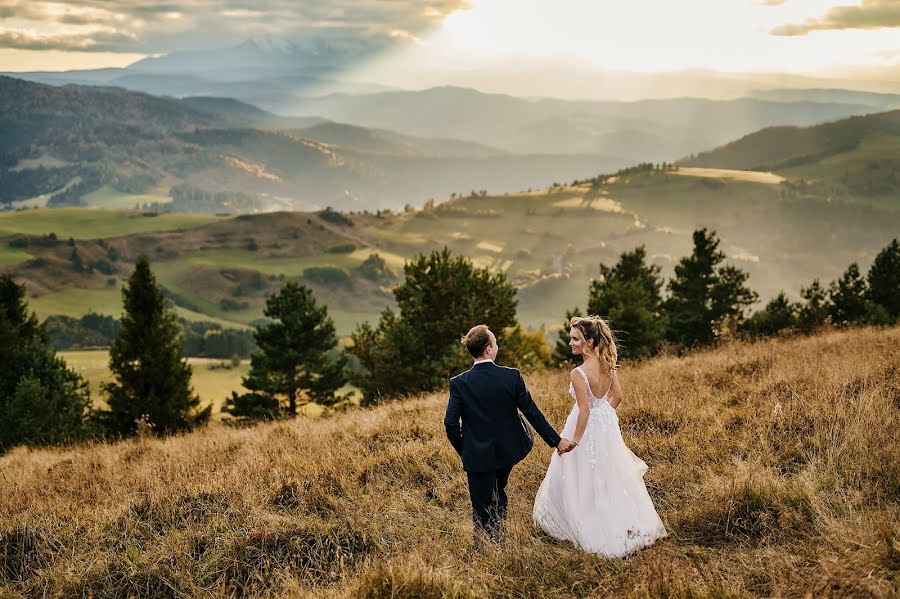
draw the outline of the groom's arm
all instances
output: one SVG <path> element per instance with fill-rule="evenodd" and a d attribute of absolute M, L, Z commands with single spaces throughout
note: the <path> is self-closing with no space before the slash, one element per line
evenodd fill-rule
<path fill-rule="evenodd" d="M 450 395 L 444 420 L 447 436 L 450 442 L 459 455 L 462 455 L 463 449 L 463 439 L 460 421 L 462 414 L 462 403 L 460 397 L 454 388 L 454 382 L 452 378 L 450 381 Z"/>
<path fill-rule="evenodd" d="M 518 408 L 540 436 L 549 446 L 555 448 L 560 444 L 561 438 L 547 421 L 544 416 L 535 403 L 526 387 L 521 373 L 517 371 L 516 392 L 516 402 Z"/>

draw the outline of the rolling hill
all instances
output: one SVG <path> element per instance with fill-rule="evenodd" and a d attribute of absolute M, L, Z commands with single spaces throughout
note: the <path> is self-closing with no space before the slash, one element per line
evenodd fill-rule
<path fill-rule="evenodd" d="M 283 280 L 296 279 L 310 285 L 328 306 L 342 335 L 350 332 L 358 321 L 374 321 L 385 306 L 394 304 L 390 289 L 400 280 L 404 259 L 445 246 L 482 266 L 504 272 L 519 290 L 518 318 L 528 326 L 554 328 L 569 306 L 585 306 L 590 279 L 597 276 L 599 263 L 613 264 L 621 253 L 642 244 L 667 278 L 679 258 L 691 252 L 691 231 L 704 226 L 716 230 L 730 262 L 750 273 L 749 285 L 766 301 L 783 290 L 793 297 L 814 278 L 835 280 L 853 260 L 866 270 L 875 254 L 900 232 L 900 209 L 895 205 L 865 205 L 830 200 L 828 196 L 794 194 L 791 181 L 768 173 L 688 167 L 662 170 L 647 168 L 561 187 L 497 195 L 463 195 L 420 209 L 397 213 L 280 213 L 223 218 L 178 232 L 152 229 L 154 217 L 105 211 L 109 219 L 122 218 L 122 231 L 137 219 L 144 227 L 129 234 L 116 234 L 114 223 L 65 243 L 84 221 L 97 211 L 81 209 L 70 215 L 51 210 L 17 212 L 0 218 L 3 269 L 28 286 L 32 304 L 42 317 L 56 312 L 76 316 L 93 309 L 116 316 L 120 310 L 118 288 L 139 252 L 150 256 L 155 270 L 176 304 L 196 319 L 204 316 L 245 325 L 261 317 L 266 295 L 277 289 Z M 76 272 L 71 255 L 75 248 L 83 265 L 96 265 L 91 271 Z M 52 231 L 58 241 L 46 241 Z M 13 233 L 27 230 L 29 237 Z"/>
<path fill-rule="evenodd" d="M 330 205 L 342 208 L 393 208 L 468 189 L 502 189 L 544 185 L 621 165 L 621 159 L 591 155 L 566 156 L 510 155 L 474 144 L 445 140 L 414 139 L 394 134 L 321 123 L 320 119 L 282 119 L 234 102 L 208 99 L 183 101 L 114 89 L 73 86 L 56 87 L 0 77 L 0 205 L 49 198 L 50 205 L 78 205 L 88 195 L 102 189 L 118 191 L 123 197 L 119 205 L 148 195 L 171 196 L 176 210 L 206 212 L 248 212 L 278 209 L 314 209 Z"/>
<path fill-rule="evenodd" d="M 589 153 L 618 155 L 632 162 L 674 160 L 704 148 L 714 147 L 767 126 L 778 125 L 809 125 L 837 118 L 873 112 L 872 104 L 807 101 L 782 101 L 752 98 L 729 100 L 711 100 L 700 98 L 683 98 L 626 102 L 596 101 L 570 101 L 546 98 L 533 99 L 486 93 L 471 89 L 446 86 L 419 91 L 390 91 L 368 94 L 334 94 L 295 101 L 288 111 L 294 115 L 312 115 L 368 127 L 383 128 L 410 135 L 464 139 L 518 153 Z"/>
<path fill-rule="evenodd" d="M 117 177 L 84 197 L 116 206 L 115 185 L 129 169 L 162 169 L 173 198 L 167 208 L 220 212 L 227 201 L 236 210 L 253 211 L 260 197 L 267 197 L 269 210 L 281 204 L 287 212 L 205 220 L 148 211 L 26 211 L 0 216 L 0 268 L 24 282 L 41 317 L 58 313 L 77 316 L 91 309 L 115 315 L 119 312 L 118 288 L 139 252 L 149 255 L 163 284 L 184 315 L 246 325 L 261 317 L 265 299 L 285 278 L 301 279 L 326 300 L 342 334 L 348 334 L 359 321 L 372 320 L 393 300 L 389 290 L 399 279 L 404 259 L 445 246 L 483 266 L 504 272 L 519 289 L 519 319 L 529 326 L 555 327 L 568 307 L 586 304 L 588 286 L 600 263 L 612 264 L 622 252 L 642 244 L 667 278 L 680 257 L 689 254 L 691 232 L 703 226 L 717 231 L 729 260 L 750 273 L 750 284 L 764 302 L 783 290 L 793 297 L 814 278 L 832 281 L 853 261 L 866 270 L 875 253 L 900 232 L 900 205 L 896 182 L 898 111 L 852 118 L 808 128 L 770 128 L 669 169 L 647 165 L 568 184 L 500 194 L 476 191 L 456 194 L 403 211 L 373 211 L 371 203 L 347 195 L 346 212 L 294 212 L 305 204 L 296 188 L 309 181 L 350 190 L 356 184 L 400 196 L 415 189 L 402 172 L 433 185 L 448 185 L 480 168 L 490 168 L 492 176 L 514 181 L 524 166 L 538 172 L 541 158 L 506 155 L 472 158 L 427 156 L 426 140 L 323 121 L 300 130 L 331 138 L 331 144 L 289 131 L 249 127 L 238 119 L 269 118 L 263 114 L 229 102 L 202 100 L 232 114 L 201 113 L 177 100 L 154 98 L 119 90 L 52 89 L 61 95 L 93 93 L 128 106 L 119 108 L 122 136 L 110 147 L 98 143 L 97 152 L 122 152 L 96 161 Z M 70 156 L 38 149 L 39 156 L 17 160 L 4 176 L 30 174 L 46 182 L 74 167 L 62 159 Z M 78 149 L 103 126 L 102 107 L 93 107 L 79 127 L 53 147 Z M 140 128 L 143 111 L 170 110 L 172 131 L 154 138 Z M 51 104 L 60 123 L 74 119 L 75 99 Z M 437 150 L 460 142 L 432 140 Z M 775 172 L 745 170 L 751 166 L 774 167 Z M 276 195 L 291 187 L 293 196 Z"/>
<path fill-rule="evenodd" d="M 900 207 L 900 110 L 855 117 L 804 128 L 794 127 L 778 127 L 768 128 L 681 162 L 685 166 L 759 170 L 770 170 L 785 176 L 796 182 L 790 187 L 794 193 L 824 195 L 836 200 L 854 203 L 871 202 L 895 208 Z"/>

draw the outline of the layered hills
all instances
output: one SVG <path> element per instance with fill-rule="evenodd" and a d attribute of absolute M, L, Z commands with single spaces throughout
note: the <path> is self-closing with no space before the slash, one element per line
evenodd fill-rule
<path fill-rule="evenodd" d="M 750 273 L 750 285 L 764 301 L 784 290 L 793 297 L 814 278 L 833 280 L 854 260 L 865 270 L 876 252 L 900 232 L 898 112 L 877 113 L 808 127 L 771 127 L 672 166 L 644 165 L 615 172 L 592 168 L 588 177 L 530 190 L 510 186 L 507 193 L 490 193 L 468 184 L 431 202 L 401 210 L 377 210 L 378 203 L 348 200 L 343 211 L 317 210 L 296 198 L 302 184 L 347 190 L 358 184 L 399 197 L 404 188 L 393 178 L 408 168 L 433 185 L 469 175 L 453 164 L 490 166 L 493 175 L 519 176 L 526 158 L 451 139 L 429 139 L 319 120 L 290 120 L 231 101 L 206 98 L 174 100 L 112 89 L 48 88 L 49 97 L 29 83 L 0 80 L 23 91 L 24 101 L 6 98 L 7 122 L 32 122 L 39 131 L 26 146 L 24 134 L 4 139 L 7 164 L 3 181 L 35 181 L 69 190 L 88 183 L 101 186 L 78 197 L 87 204 L 127 207 L 115 186 L 140 185 L 145 176 L 158 186 L 170 185 L 169 195 L 123 194 L 127 201 L 158 202 L 155 209 L 119 212 L 80 209 L 24 211 L 0 215 L 0 266 L 26 284 L 41 317 L 56 313 L 78 316 L 91 309 L 116 316 L 121 308 L 118 288 L 138 253 L 150 256 L 157 274 L 184 316 L 244 326 L 261 317 L 265 297 L 289 277 L 304 280 L 328 305 L 344 335 L 394 301 L 389 290 L 400 280 L 404 260 L 418 253 L 447 247 L 483 266 L 504 272 L 519 289 L 519 319 L 531 326 L 556 326 L 567 307 L 586 304 L 588 286 L 600 263 L 612 264 L 624 250 L 643 244 L 666 278 L 691 248 L 691 232 L 703 226 L 716 230 L 729 261 Z M 196 217 L 158 212 L 161 207 L 212 212 L 256 210 L 261 197 L 287 211 L 274 214 Z M 78 112 L 78 102 L 109 102 L 109 113 L 116 115 L 115 136 L 104 138 L 104 105 Z M 151 135 L 144 126 L 152 117 L 162 122 Z M 453 158 L 454 152 L 482 156 L 478 158 Z M 578 164 L 557 156 L 570 169 Z"/>
<path fill-rule="evenodd" d="M 240 325 L 260 319 L 266 295 L 277 289 L 282 279 L 299 279 L 313 288 L 335 317 L 341 333 L 348 333 L 356 322 L 376 319 L 379 311 L 393 302 L 389 289 L 400 280 L 404 260 L 416 254 L 445 247 L 473 259 L 477 265 L 504 272 L 519 289 L 519 318 L 531 326 L 556 326 L 566 307 L 586 304 L 589 281 L 598 275 L 599 263 L 613 264 L 621 253 L 643 243 L 650 257 L 669 277 L 677 260 L 691 251 L 691 231 L 702 226 L 716 229 L 730 262 L 751 273 L 749 284 L 766 300 L 784 289 L 793 297 L 814 278 L 835 279 L 852 260 L 866 268 L 875 254 L 900 231 L 900 209 L 839 201 L 796 190 L 776 174 L 683 167 L 661 170 L 650 167 L 544 190 L 496 195 L 467 195 L 402 213 L 279 213 L 222 218 L 206 223 L 185 223 L 177 233 L 144 228 L 128 235 L 116 234 L 114 224 L 91 232 L 96 212 L 121 221 L 122 229 L 165 217 L 83 209 L 23 211 L 0 216 L 0 230 L 7 232 L 6 269 L 29 287 L 32 304 L 42 316 L 61 312 L 76 316 L 91 309 L 116 315 L 120 310 L 118 287 L 139 252 L 151 257 L 155 271 L 177 305 L 192 318 L 214 318 Z M 76 250 L 83 264 L 107 263 L 102 270 L 75 272 L 72 253 Z M 80 239 L 62 242 L 79 229 L 85 230 Z M 12 231 L 28 229 L 31 237 L 13 236 Z M 35 217 L 48 214 L 58 219 L 37 221 Z"/>
<path fill-rule="evenodd" d="M 0 77 L 1 138 L 0 145 L 0 203 L 24 202 L 48 196 L 52 205 L 91 205 L 90 193 L 125 195 L 120 204 L 150 203 L 174 201 L 177 210 L 201 212 L 248 212 L 281 209 L 318 209 L 329 205 L 341 208 L 394 208 L 463 190 L 519 188 L 573 178 L 621 164 L 621 160 L 587 155 L 569 156 L 511 155 L 475 144 L 448 140 L 422 139 L 326 123 L 322 119 L 282 118 L 233 101 L 209 99 L 176 100 L 117 89 L 73 86 L 56 87 Z"/>

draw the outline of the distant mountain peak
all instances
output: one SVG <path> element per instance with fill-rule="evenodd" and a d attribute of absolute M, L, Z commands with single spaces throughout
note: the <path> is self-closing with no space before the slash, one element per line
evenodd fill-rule
<path fill-rule="evenodd" d="M 298 54 L 300 50 L 295 43 L 290 40 L 269 34 L 255 36 L 246 40 L 237 46 L 244 50 L 255 50 L 264 53 Z"/>

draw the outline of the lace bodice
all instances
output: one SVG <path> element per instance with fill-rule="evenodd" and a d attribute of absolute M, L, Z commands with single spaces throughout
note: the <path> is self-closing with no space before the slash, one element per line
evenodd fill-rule
<path fill-rule="evenodd" d="M 608 401 L 608 395 L 612 385 L 602 397 L 598 398 L 593 394 L 591 387 L 586 374 L 579 365 L 576 369 L 581 375 L 587 387 L 589 402 L 591 409 L 603 407 L 604 405 L 614 412 L 614 410 Z M 570 381 L 569 392 L 573 399 L 575 399 L 576 395 L 574 387 Z M 577 410 L 577 402 L 575 408 Z"/>

